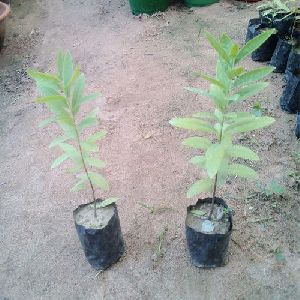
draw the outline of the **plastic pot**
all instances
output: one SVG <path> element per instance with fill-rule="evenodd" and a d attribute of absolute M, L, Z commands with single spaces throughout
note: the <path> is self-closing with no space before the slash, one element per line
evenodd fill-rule
<path fill-rule="evenodd" d="M 289 75 L 292 74 L 300 74 L 300 49 L 292 49 L 289 55 L 286 70 L 285 75 L 285 79 L 288 80 Z"/>
<path fill-rule="evenodd" d="M 289 55 L 291 51 L 292 47 L 292 45 L 291 41 L 287 41 L 279 38 L 278 42 L 270 62 L 270 66 L 271 65 L 275 67 L 274 72 L 279 73 L 284 73 L 286 69 L 287 64 Z"/>
<path fill-rule="evenodd" d="M 97 270 L 105 270 L 120 259 L 125 252 L 125 244 L 123 238 L 116 204 L 112 204 L 104 208 L 98 208 L 97 211 L 98 215 L 104 209 L 110 210 L 110 214 L 109 217 L 103 226 L 96 228 L 92 226 L 83 225 L 79 220 L 80 213 L 89 206 L 92 207 L 94 203 L 87 203 L 89 204 L 80 205 L 73 213 L 77 233 L 87 259 L 92 267 Z M 100 203 L 102 200 L 98 198 L 97 203 Z"/>
<path fill-rule="evenodd" d="M 210 197 L 205 199 L 199 199 L 196 205 L 189 206 L 187 209 L 186 228 L 186 236 L 187 246 L 189 251 L 191 262 L 194 266 L 201 268 L 208 268 L 224 266 L 226 264 L 226 260 L 227 254 L 230 238 L 232 231 L 232 216 L 230 211 L 228 215 L 230 224 L 229 231 L 224 234 L 204 233 L 191 227 L 188 223 L 188 215 L 192 209 L 197 208 L 201 209 L 201 205 L 205 203 L 211 203 L 212 199 Z M 228 208 L 228 207 L 224 200 L 220 198 L 216 198 L 214 203 L 224 206 L 224 208 Z"/>
<path fill-rule="evenodd" d="M 277 35 L 273 34 L 273 35 L 269 37 L 270 38 L 264 42 L 261 46 L 252 53 L 252 60 L 257 61 L 269 61 L 271 58 L 277 45 L 278 39 Z M 265 24 L 261 24 L 261 20 L 259 19 L 250 19 L 247 31 L 246 42 L 252 39 L 258 35 L 264 30 L 268 28 Z"/>
<path fill-rule="evenodd" d="M 184 4 L 188 7 L 199 7 L 208 6 L 213 4 L 219 2 L 219 0 L 184 0 Z"/>
<path fill-rule="evenodd" d="M 296 123 L 295 130 L 295 134 L 298 140 L 299 138 L 300 140 L 300 113 L 297 114 Z"/>
<path fill-rule="evenodd" d="M 152 1 L 146 0 L 129 0 L 132 13 L 135 15 L 139 15 L 144 13 L 150 15 L 160 11 L 166 11 L 169 5 L 169 0 L 150 0 Z"/>
<path fill-rule="evenodd" d="M 297 76 L 291 73 L 289 73 L 288 80 L 282 95 L 280 99 L 280 103 L 281 109 L 290 113 L 297 113 L 299 107 L 300 95 L 300 81 L 299 76 Z"/>
<path fill-rule="evenodd" d="M 10 9 L 9 5 L 6 4 L 2 2 L 0 2 L 0 51 L 2 50 L 4 42 L 6 31 L 6 18 L 9 14 L 10 13 Z"/>
<path fill-rule="evenodd" d="M 283 37 L 287 36 L 290 32 L 290 30 L 294 22 L 294 17 L 293 15 L 287 16 L 289 17 L 284 18 L 285 14 L 281 14 L 274 17 L 272 24 L 273 26 L 277 31 L 278 36 Z"/>

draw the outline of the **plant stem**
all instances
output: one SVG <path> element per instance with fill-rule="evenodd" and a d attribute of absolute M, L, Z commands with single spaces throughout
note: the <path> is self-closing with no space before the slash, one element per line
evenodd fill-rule
<path fill-rule="evenodd" d="M 75 124 L 75 129 L 77 141 L 80 153 L 83 166 L 83 167 L 88 179 L 90 187 L 91 187 L 93 199 L 94 205 L 94 216 L 96 219 L 97 215 L 96 208 L 96 203 L 95 190 L 91 181 L 90 177 L 88 173 L 87 167 L 83 156 L 82 146 L 81 145 L 78 131 L 76 126 Z"/>
<path fill-rule="evenodd" d="M 91 188 L 93 198 L 94 208 L 94 218 L 97 218 L 96 205 L 96 203 L 95 190 L 89 175 L 88 171 L 83 155 L 83 150 L 81 145 L 79 133 L 76 124 L 75 117 L 73 113 L 72 108 L 69 101 L 67 99 L 66 103 L 67 102 L 71 116 L 73 123 L 74 128 L 76 136 L 76 139 L 79 150 L 83 168 L 85 172 L 89 182 L 89 184 Z M 68 99 L 68 97 L 65 98 Z"/>
<path fill-rule="evenodd" d="M 213 195 L 211 205 L 210 213 L 208 218 L 210 221 L 213 213 L 214 207 L 214 206 L 216 195 L 217 182 L 218 178 L 218 172 L 215 177 L 214 185 L 213 190 Z"/>

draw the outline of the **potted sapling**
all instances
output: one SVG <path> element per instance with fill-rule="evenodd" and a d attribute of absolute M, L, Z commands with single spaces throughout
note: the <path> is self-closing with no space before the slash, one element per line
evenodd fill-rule
<path fill-rule="evenodd" d="M 227 261 L 226 255 L 232 230 L 232 214 L 226 203 L 219 195 L 219 189 L 225 184 L 228 177 L 257 178 L 257 173 L 252 168 L 240 162 L 240 160 L 259 160 L 258 155 L 250 149 L 237 143 L 235 137 L 243 133 L 266 127 L 274 122 L 273 118 L 265 116 L 256 116 L 250 112 L 230 110 L 232 106 L 243 101 L 265 89 L 268 83 L 261 80 L 273 71 L 272 67 L 263 67 L 248 71 L 239 63 L 248 56 L 263 43 L 274 33 L 274 29 L 269 29 L 251 40 L 241 48 L 227 35 L 223 34 L 219 40 L 207 32 L 207 39 L 219 55 L 216 68 L 216 74 L 214 78 L 207 75 L 199 74 L 211 84 L 208 91 L 195 88 L 185 88 L 189 91 L 209 98 L 216 109 L 212 112 L 203 112 L 195 113 L 191 118 L 174 118 L 169 122 L 173 126 L 200 133 L 187 138 L 183 141 L 183 145 L 200 150 L 199 155 L 193 157 L 190 162 L 206 172 L 207 176 L 196 181 L 187 191 L 187 198 L 193 198 L 204 192 L 209 192 L 211 197 L 198 200 L 196 204 L 187 207 L 186 226 L 186 238 L 192 264 L 198 267 L 216 267 L 223 266 Z M 211 134 L 211 139 L 202 135 L 206 133 Z"/>
<path fill-rule="evenodd" d="M 68 171 L 75 175 L 76 183 L 71 190 L 78 191 L 89 189 L 91 193 L 91 203 L 80 205 L 73 213 L 77 232 L 88 262 L 97 270 L 103 270 L 109 267 L 123 255 L 125 250 L 115 198 L 99 199 L 96 196 L 98 190 L 103 192 L 108 191 L 109 187 L 107 180 L 97 171 L 105 167 L 105 162 L 97 158 L 97 142 L 105 137 L 107 133 L 103 130 L 89 134 L 85 133 L 88 127 L 91 133 L 91 128 L 97 124 L 97 114 L 96 109 L 84 115 L 80 110 L 82 105 L 97 98 L 99 94 L 91 94 L 87 96 L 84 94 L 85 76 L 80 70 L 79 66 L 75 66 L 70 53 L 59 53 L 57 59 L 57 70 L 56 74 L 43 73 L 32 70 L 28 71 L 29 76 L 35 80 L 40 96 L 35 102 L 46 104 L 52 115 L 39 125 L 45 126 L 55 122 L 63 132 L 51 142 L 50 147 L 58 147 L 62 153 L 52 164 L 50 168 L 55 168 L 68 160 L 69 164 Z"/>

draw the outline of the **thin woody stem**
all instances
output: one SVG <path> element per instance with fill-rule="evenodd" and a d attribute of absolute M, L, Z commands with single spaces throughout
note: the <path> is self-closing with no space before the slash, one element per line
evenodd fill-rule
<path fill-rule="evenodd" d="M 213 194 L 211 206 L 210 213 L 208 219 L 210 220 L 212 216 L 213 213 L 215 200 L 216 196 L 216 190 L 217 186 L 218 174 L 216 174 L 214 184 L 213 190 Z"/>
<path fill-rule="evenodd" d="M 97 215 L 96 208 L 96 203 L 95 190 L 90 177 L 88 171 L 83 155 L 83 150 L 81 145 L 79 133 L 76 124 L 75 117 L 72 110 L 71 106 L 68 100 L 65 102 L 67 102 L 71 116 L 73 123 L 75 131 L 76 137 L 76 139 L 78 146 L 80 154 L 82 165 L 88 179 L 89 184 L 92 192 L 93 201 L 94 205 L 94 216 L 96 219 Z M 68 97 L 65 98 L 68 99 Z"/>

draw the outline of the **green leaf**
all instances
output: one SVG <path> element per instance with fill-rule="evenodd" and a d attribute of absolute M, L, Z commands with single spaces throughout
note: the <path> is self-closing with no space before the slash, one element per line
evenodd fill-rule
<path fill-rule="evenodd" d="M 205 168 L 205 163 L 206 161 L 205 156 L 194 156 L 189 162 L 195 165 L 200 168 Z"/>
<path fill-rule="evenodd" d="M 107 191 L 109 190 L 109 186 L 107 180 L 100 174 L 93 172 L 89 171 L 88 174 L 91 180 L 92 184 L 99 188 L 103 191 Z"/>
<path fill-rule="evenodd" d="M 206 166 L 207 172 L 209 177 L 212 178 L 216 175 L 224 159 L 225 155 L 225 150 L 222 144 L 212 144 L 207 150 L 205 155 L 206 161 Z"/>
<path fill-rule="evenodd" d="M 267 40 L 271 37 L 270 36 L 276 33 L 276 31 L 275 29 L 271 29 L 263 32 L 246 43 L 247 44 L 243 46 L 239 52 L 235 60 L 235 64 L 239 63 L 240 61 L 249 55 L 258 48 Z"/>
<path fill-rule="evenodd" d="M 215 39 L 213 35 L 212 35 L 208 32 L 206 32 L 206 35 L 207 39 L 213 48 L 217 51 L 221 58 L 222 57 L 228 64 L 230 61 L 230 59 L 226 52 L 220 43 Z"/>
<path fill-rule="evenodd" d="M 100 202 L 101 203 L 96 206 L 103 208 L 115 203 L 118 201 L 118 198 L 108 198 L 104 200 Z"/>
<path fill-rule="evenodd" d="M 65 153 L 63 154 L 53 161 L 52 166 L 51 164 L 51 169 L 55 168 L 61 164 L 62 163 L 69 158 L 69 154 L 67 153 Z"/>
<path fill-rule="evenodd" d="M 213 84 L 210 85 L 209 93 L 211 97 L 215 103 L 217 107 L 221 110 L 225 110 L 224 109 L 229 101 L 227 100 L 223 90 L 220 87 Z"/>
<path fill-rule="evenodd" d="M 87 189 L 87 187 L 86 180 L 82 180 L 78 181 L 71 189 L 74 193 L 75 192 L 81 191 Z"/>
<path fill-rule="evenodd" d="M 95 100 L 103 95 L 99 92 L 95 92 L 97 93 L 93 93 L 89 95 L 83 97 L 81 100 L 80 104 L 81 104 L 91 101 Z"/>
<path fill-rule="evenodd" d="M 55 117 L 51 117 L 49 118 L 48 118 L 40 122 L 38 125 L 39 128 L 42 128 L 54 122 L 55 122 Z"/>
<path fill-rule="evenodd" d="M 241 75 L 235 80 L 234 84 L 234 88 L 254 82 L 260 80 L 271 73 L 275 69 L 272 67 L 260 67 L 262 68 L 258 68 L 245 73 Z"/>
<path fill-rule="evenodd" d="M 50 74 L 48 74 L 29 69 L 27 72 L 30 77 L 34 79 L 37 83 L 37 84 L 41 85 L 46 86 L 56 91 L 56 92 L 60 90 L 60 83 L 58 78 L 57 77 Z"/>
<path fill-rule="evenodd" d="M 236 101 L 242 101 L 254 95 L 255 95 L 266 88 L 269 84 L 270 83 L 264 82 L 257 82 L 259 83 L 250 84 L 236 92 L 239 96 L 238 100 Z"/>
<path fill-rule="evenodd" d="M 83 150 L 83 152 L 88 153 L 93 152 L 97 152 L 98 150 L 98 148 L 96 144 L 94 143 L 81 142 L 81 146 Z"/>
<path fill-rule="evenodd" d="M 71 78 L 73 73 L 73 67 L 74 69 L 72 57 L 70 53 L 68 52 L 64 55 L 63 66 L 63 70 L 62 75 L 65 87 Z"/>
<path fill-rule="evenodd" d="M 254 179 L 258 177 L 257 173 L 251 168 L 244 165 L 238 164 L 232 164 L 227 166 L 226 173 L 228 175 L 232 175 L 241 177 L 246 178 L 250 178 Z"/>
<path fill-rule="evenodd" d="M 68 154 L 68 155 L 73 161 L 77 163 L 82 164 L 80 152 L 71 145 L 66 143 L 61 143 L 57 145 L 64 151 L 64 152 Z"/>
<path fill-rule="evenodd" d="M 245 72 L 245 68 L 243 67 L 236 67 L 238 68 L 230 69 L 228 72 L 228 76 L 230 79 L 234 79 L 234 78 L 239 76 Z"/>
<path fill-rule="evenodd" d="M 63 69 L 64 57 L 64 53 L 63 55 L 62 51 L 58 51 L 57 56 L 57 61 L 56 59 L 57 66 L 58 76 L 61 80 L 63 77 Z"/>
<path fill-rule="evenodd" d="M 72 95 L 72 111 L 75 115 L 77 113 L 80 107 L 81 101 L 82 103 L 83 94 L 85 83 L 85 78 L 84 74 L 80 74 L 74 85 L 74 87 Z"/>
<path fill-rule="evenodd" d="M 193 148 L 206 150 L 211 144 L 211 143 L 207 138 L 199 137 L 190 137 L 186 139 L 181 143 L 184 145 Z"/>
<path fill-rule="evenodd" d="M 191 214 L 197 217 L 201 217 L 207 214 L 206 213 L 206 212 L 202 210 L 198 209 L 193 209 L 189 212 L 191 212 Z"/>
<path fill-rule="evenodd" d="M 81 132 L 86 128 L 96 125 L 97 121 L 96 114 L 97 116 L 97 112 L 95 111 L 91 111 L 87 116 L 82 119 L 78 126 L 78 127 Z"/>
<path fill-rule="evenodd" d="M 215 119 L 215 117 L 213 113 L 209 112 L 198 112 L 199 113 L 195 113 L 193 116 L 193 117 L 203 119 Z"/>
<path fill-rule="evenodd" d="M 54 96 L 49 96 L 38 98 L 37 97 L 36 102 L 41 103 L 45 103 L 47 104 L 52 102 L 57 101 L 65 103 L 66 99 L 64 96 L 58 95 L 52 95 Z"/>
<path fill-rule="evenodd" d="M 269 117 L 254 117 L 250 118 L 245 118 L 241 119 L 230 125 L 224 130 L 225 132 L 236 133 L 241 133 L 263 128 L 268 126 L 272 124 L 275 120 L 273 118 Z"/>
<path fill-rule="evenodd" d="M 218 80 L 207 75 L 202 73 L 196 73 L 196 75 L 202 78 L 215 85 L 222 89 L 225 89 L 225 87 L 222 82 L 218 81 Z"/>
<path fill-rule="evenodd" d="M 87 143 L 95 143 L 100 140 L 101 140 L 107 135 L 107 131 L 103 130 L 102 130 L 98 132 L 89 136 L 86 140 Z"/>
<path fill-rule="evenodd" d="M 64 142 L 68 140 L 70 138 L 65 136 L 64 136 L 60 136 L 56 138 L 50 143 L 49 148 L 51 148 L 58 145 L 59 144 Z"/>
<path fill-rule="evenodd" d="M 215 129 L 208 123 L 202 120 L 201 120 L 194 118 L 174 118 L 169 121 L 169 122 L 172 126 L 185 129 L 192 130 L 197 130 L 207 132 L 215 133 Z"/>
<path fill-rule="evenodd" d="M 188 198 L 192 198 L 203 192 L 208 192 L 212 191 L 213 183 L 212 185 L 212 180 L 208 179 L 203 179 L 197 181 L 189 188 L 187 192 L 187 196 Z"/>
<path fill-rule="evenodd" d="M 188 87 L 183 88 L 188 91 L 192 92 L 196 94 L 210 98 L 211 98 L 210 94 L 208 93 L 209 92 L 198 88 Z"/>
<path fill-rule="evenodd" d="M 69 91 L 69 90 L 74 82 L 77 80 L 81 73 L 80 72 L 80 68 L 81 67 L 77 66 L 74 71 L 71 78 L 70 79 L 66 85 L 65 89 L 67 90 L 65 91 Z"/>
<path fill-rule="evenodd" d="M 233 145 L 235 146 L 231 146 L 229 150 L 228 148 L 228 153 L 233 157 L 238 157 L 243 159 L 254 160 L 256 161 L 260 159 L 259 158 L 257 154 L 250 149 L 246 147 L 237 145 Z"/>
<path fill-rule="evenodd" d="M 105 162 L 96 158 L 89 158 L 91 157 L 85 159 L 85 160 L 90 166 L 99 168 L 100 169 L 104 167 L 105 167 L 106 163 L 105 165 Z"/>

